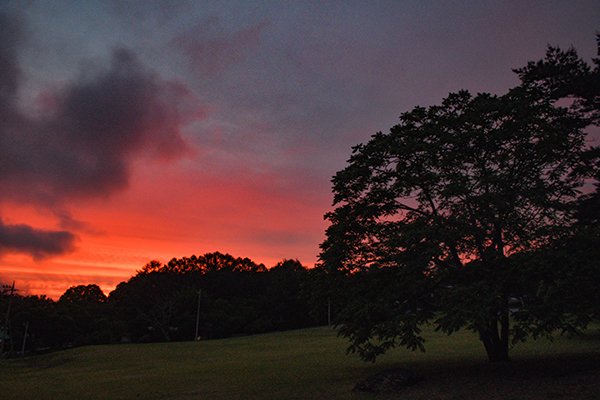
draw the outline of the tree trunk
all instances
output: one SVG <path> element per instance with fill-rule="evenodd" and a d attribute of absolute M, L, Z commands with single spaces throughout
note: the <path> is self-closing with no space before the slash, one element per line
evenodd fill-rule
<path fill-rule="evenodd" d="M 480 330 L 479 334 L 487 353 L 490 362 L 504 362 L 509 361 L 508 348 L 508 333 L 509 329 L 508 322 L 508 310 L 501 316 L 500 321 L 495 319 L 488 324 L 488 326 Z M 500 323 L 500 333 L 499 331 L 498 323 Z"/>

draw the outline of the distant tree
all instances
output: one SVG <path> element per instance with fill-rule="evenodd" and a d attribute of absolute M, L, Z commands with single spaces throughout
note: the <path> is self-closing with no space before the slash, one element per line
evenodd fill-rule
<path fill-rule="evenodd" d="M 59 302 L 73 304 L 97 304 L 106 302 L 107 298 L 99 286 L 95 284 L 90 284 L 88 285 L 83 285 L 73 286 L 67 289 L 63 295 L 59 298 Z"/>
<path fill-rule="evenodd" d="M 248 334 L 264 332 L 272 329 L 273 324 L 268 318 L 264 305 L 265 294 L 268 290 L 266 286 L 266 267 L 262 264 L 257 264 L 248 258 L 237 258 L 230 255 L 214 252 L 201 256 L 205 265 L 201 285 L 205 297 L 204 308 L 206 312 L 203 316 L 201 331 L 204 338 L 225 337 L 235 334 Z"/>
<path fill-rule="evenodd" d="M 194 282 L 186 279 L 186 275 L 162 271 L 153 271 L 151 272 L 140 272 L 125 282 L 121 282 L 109 296 L 109 302 L 117 312 L 118 316 L 126 327 L 125 336 L 133 336 L 133 340 L 152 341 L 171 341 L 179 328 L 175 320 L 180 312 L 181 307 L 188 310 L 189 316 L 189 306 L 195 304 L 194 287 Z"/>
<path fill-rule="evenodd" d="M 58 310 L 57 303 L 43 295 L 39 296 L 22 296 L 15 288 L 14 292 L 11 284 L 3 289 L 0 289 L 0 312 L 3 316 L 1 334 L 3 340 L 1 352 L 8 356 L 18 355 L 22 350 L 28 352 L 40 349 L 61 348 L 72 341 L 69 319 Z"/>
<path fill-rule="evenodd" d="M 257 264 L 249 258 L 236 258 L 228 254 L 224 254 L 217 252 L 212 253 L 208 253 L 200 257 L 206 271 L 224 270 L 242 272 L 265 272 L 267 268 L 262 264 Z"/>
<path fill-rule="evenodd" d="M 202 289 L 202 308 L 200 318 L 200 337 L 225 337 L 233 334 L 261 332 L 269 328 L 270 324 L 266 323 L 261 313 L 262 298 L 261 294 L 262 282 L 258 276 L 266 271 L 264 265 L 258 264 L 247 258 L 241 258 L 217 252 L 197 256 L 173 258 L 166 265 L 154 260 L 149 262 L 134 276 L 127 281 L 119 284 L 109 297 L 110 302 L 117 310 L 122 324 L 127 331 L 125 336 L 131 336 L 134 340 L 155 341 L 188 340 L 194 338 L 197 307 L 198 291 Z"/>
<path fill-rule="evenodd" d="M 267 306 L 274 329 L 279 330 L 284 330 L 317 325 L 318 321 L 313 317 L 312 306 L 310 303 L 309 282 L 309 270 L 296 259 L 284 259 L 278 263 L 268 271 L 268 283 L 266 292 Z"/>
<path fill-rule="evenodd" d="M 97 343 L 107 343 L 111 341 L 112 324 L 109 318 L 107 298 L 99 286 L 95 284 L 89 284 L 69 287 L 57 302 L 58 311 L 64 316 L 67 325 L 65 326 L 71 339 L 72 344 L 79 345 Z"/>
<path fill-rule="evenodd" d="M 156 260 L 151 260 L 143 266 L 141 270 L 136 272 L 139 274 L 148 274 L 154 272 L 166 272 L 166 266 L 165 266 L 160 262 Z"/>
<path fill-rule="evenodd" d="M 40 349 L 57 348 L 61 348 L 68 344 L 72 344 L 74 336 L 72 329 L 71 320 L 65 314 L 60 312 L 59 308 L 53 300 L 43 296 L 16 296 L 14 304 L 14 311 L 11 320 L 14 344 L 14 350 L 17 351 L 23 348 L 23 340 L 26 341 L 25 351 L 34 351 Z"/>
<path fill-rule="evenodd" d="M 354 147 L 348 166 L 333 177 L 334 210 L 325 216 L 331 222 L 321 253 L 322 266 L 334 276 L 344 276 L 345 307 L 338 319 L 341 333 L 351 340 L 350 349 L 369 361 L 396 345 L 424 349 L 424 341 L 420 333 L 421 324 L 430 320 L 439 330 L 450 334 L 463 327 L 478 333 L 491 362 L 508 360 L 509 345 L 528 337 L 551 334 L 556 330 L 572 331 L 584 326 L 589 319 L 579 317 L 578 304 L 568 297 L 561 303 L 557 297 L 547 298 L 532 288 L 544 286 L 543 276 L 517 256 L 555 243 L 572 232 L 575 221 L 574 211 L 582 186 L 598 169 L 598 150 L 585 147 L 586 128 L 598 124 L 598 101 L 600 93 L 598 63 L 593 70 L 571 50 L 549 48 L 546 58 L 517 71 L 523 83 L 500 96 L 483 93 L 474 96 L 465 91 L 450 94 L 440 105 L 416 108 L 401 115 L 400 122 L 386 134 L 376 133 L 368 143 Z M 511 309 L 519 309 L 518 317 L 511 326 Z"/>
<path fill-rule="evenodd" d="M 145 274 L 153 272 L 168 272 L 180 274 L 198 272 L 203 274 L 207 272 L 224 270 L 242 272 L 263 272 L 267 270 L 263 264 L 257 264 L 248 258 L 233 257 L 232 255 L 218 252 L 212 252 L 199 256 L 193 255 L 190 257 L 174 258 L 164 265 L 158 261 L 154 260 L 147 263 L 138 273 Z"/>

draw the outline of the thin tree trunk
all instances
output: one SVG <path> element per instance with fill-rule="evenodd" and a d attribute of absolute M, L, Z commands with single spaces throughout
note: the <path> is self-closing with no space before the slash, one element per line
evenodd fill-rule
<path fill-rule="evenodd" d="M 479 331 L 480 338 L 483 343 L 490 362 L 504 362 L 509 361 L 508 348 L 508 318 L 501 317 L 501 321 L 492 320 L 487 327 Z M 500 322 L 500 335 L 498 331 L 498 322 Z"/>

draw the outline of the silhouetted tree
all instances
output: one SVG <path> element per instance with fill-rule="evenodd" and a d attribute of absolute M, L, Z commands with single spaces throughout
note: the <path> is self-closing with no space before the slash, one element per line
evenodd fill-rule
<path fill-rule="evenodd" d="M 15 344 L 15 350 L 20 350 L 26 333 L 26 351 L 32 351 L 53 348 L 61 348 L 69 344 L 73 343 L 76 336 L 73 331 L 70 318 L 61 312 L 54 301 L 42 295 L 43 296 L 17 296 L 14 305 L 14 311 L 11 322 Z"/>
<path fill-rule="evenodd" d="M 280 330 L 286 330 L 315 325 L 317 324 L 311 312 L 310 296 L 308 292 L 309 276 L 308 270 L 298 260 L 284 259 L 268 271 L 268 283 L 266 295 L 270 318 L 275 329 Z"/>
<path fill-rule="evenodd" d="M 126 282 L 121 283 L 110 295 L 110 303 L 114 305 L 120 317 L 121 323 L 127 331 L 125 335 L 136 340 L 172 340 L 193 339 L 195 331 L 198 291 L 202 288 L 202 307 L 200 315 L 200 336 L 207 338 L 228 336 L 234 334 L 263 332 L 271 326 L 264 320 L 262 308 L 264 288 L 260 277 L 266 270 L 265 265 L 255 263 L 247 258 L 237 258 L 227 254 L 215 252 L 202 255 L 171 259 L 166 265 L 156 261 L 149 262 L 133 277 Z"/>
<path fill-rule="evenodd" d="M 119 284 L 109 297 L 111 303 L 115 308 L 121 320 L 125 323 L 127 332 L 123 336 L 131 337 L 135 340 L 150 341 L 172 341 L 173 333 L 180 330 L 175 321 L 179 309 L 187 303 L 194 292 L 194 282 L 187 280 L 185 275 L 169 272 L 154 271 L 138 273 L 127 281 Z"/>
<path fill-rule="evenodd" d="M 269 270 L 249 259 L 214 252 L 198 256 L 174 258 L 165 264 L 155 260 L 150 261 L 125 282 L 121 282 L 107 299 L 99 286 L 94 284 L 73 286 L 67 289 L 57 302 L 43 296 L 8 295 L 5 290 L 0 292 L 0 313 L 5 316 L 10 299 L 11 307 L 8 323 L 10 334 L 5 343 L 8 352 L 15 355 L 21 348 L 26 336 L 26 351 L 54 349 L 68 346 L 103 343 L 130 340 L 138 342 L 157 341 L 191 340 L 195 337 L 199 295 L 201 294 L 199 334 L 202 338 L 215 338 L 313 326 L 326 321 L 326 303 L 317 288 L 323 287 L 320 271 L 308 270 L 297 260 L 283 260 Z"/>
<path fill-rule="evenodd" d="M 94 304 L 100 304 L 106 302 L 107 298 L 99 286 L 95 284 L 91 284 L 87 285 L 83 285 L 73 286 L 67 289 L 63 295 L 59 298 L 59 302 L 65 304 L 75 304 L 79 305 Z"/>
<path fill-rule="evenodd" d="M 267 289 L 265 283 L 266 268 L 261 264 L 257 264 L 247 258 L 235 258 L 229 255 L 216 252 L 202 255 L 205 264 L 204 273 L 201 279 L 201 286 L 206 296 L 204 306 L 205 312 L 201 319 L 201 335 L 208 338 L 229 336 L 233 334 L 248 334 L 264 332 L 273 329 L 264 309 L 264 297 Z"/>
<path fill-rule="evenodd" d="M 354 147 L 348 166 L 333 178 L 335 210 L 325 216 L 331 223 L 322 247 L 321 260 L 332 276 L 344 275 L 345 307 L 339 319 L 341 333 L 351 339 L 350 349 L 369 361 L 395 345 L 424 349 L 424 341 L 420 333 L 421 323 L 432 321 L 439 330 L 450 334 L 463 327 L 478 333 L 491 362 L 508 360 L 509 342 L 552 332 L 556 329 L 571 331 L 584 326 L 589 319 L 570 316 L 578 304 L 567 299 L 568 307 L 557 307 L 533 290 L 520 291 L 524 286 L 544 284 L 535 269 L 523 267 L 516 256 L 552 244 L 572 231 L 575 220 L 573 210 L 585 179 L 593 177 L 598 161 L 598 151 L 585 148 L 586 127 L 598 124 L 598 64 L 593 71 L 572 49 L 566 52 L 550 47 L 545 59 L 517 71 L 523 82 L 500 97 L 484 93 L 474 96 L 465 91 L 450 94 L 440 105 L 416 108 L 401 115 L 399 123 L 388 134 L 376 133 L 368 143 Z M 509 316 L 514 302 L 518 303 L 519 316 L 511 327 Z"/>
<path fill-rule="evenodd" d="M 97 343 L 107 343 L 111 341 L 112 323 L 109 318 L 107 298 L 99 286 L 95 284 L 90 284 L 69 287 L 60 298 L 57 304 L 60 312 L 68 322 L 68 326 L 64 327 L 69 334 L 72 344 L 79 345 Z"/>
<path fill-rule="evenodd" d="M 20 296 L 17 291 L 10 296 L 10 313 L 7 313 L 8 302 L 6 302 L 8 294 L 5 290 L 4 295 L 0 295 L 0 309 L 4 318 L 8 317 L 8 321 L 3 319 L 3 327 L 6 322 L 8 328 L 6 340 L 3 350 L 9 357 L 19 354 L 21 350 L 30 351 L 60 348 L 72 342 L 69 320 L 64 314 L 60 312 L 55 302 L 45 296 Z"/>

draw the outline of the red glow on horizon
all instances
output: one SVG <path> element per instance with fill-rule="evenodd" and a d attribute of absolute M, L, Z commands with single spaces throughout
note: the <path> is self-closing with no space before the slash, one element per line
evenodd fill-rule
<path fill-rule="evenodd" d="M 95 283 L 107 294 L 120 282 L 126 280 L 152 259 L 167 263 L 170 259 L 218 251 L 238 257 L 246 257 L 270 267 L 285 258 L 297 258 L 305 265 L 312 267 L 316 261 L 318 245 L 324 236 L 323 205 L 309 193 L 294 192 L 293 185 L 284 182 L 278 190 L 276 176 L 247 173 L 232 174 L 225 182 L 218 177 L 182 173 L 177 167 L 146 166 L 143 173 L 135 174 L 129 189 L 108 199 L 89 201 L 73 210 L 73 217 L 82 222 L 83 226 L 77 233 L 76 250 L 71 253 L 35 261 L 26 255 L 5 254 L 0 265 L 0 280 L 8 283 L 14 280 L 21 294 L 43 295 L 56 299 L 70 286 Z M 39 229 L 61 229 L 54 214 L 32 206 L 12 204 L 3 208 L 4 223 L 16 223 L 23 221 Z"/>

